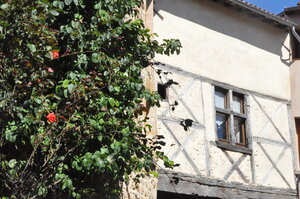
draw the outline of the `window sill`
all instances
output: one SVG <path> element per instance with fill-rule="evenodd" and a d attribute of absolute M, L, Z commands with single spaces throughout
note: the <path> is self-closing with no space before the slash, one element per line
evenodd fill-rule
<path fill-rule="evenodd" d="M 232 145 L 224 142 L 218 141 L 216 141 L 216 146 L 219 148 L 235 152 L 238 152 L 250 155 L 252 155 L 252 149 L 244 147 L 245 146 Z"/>

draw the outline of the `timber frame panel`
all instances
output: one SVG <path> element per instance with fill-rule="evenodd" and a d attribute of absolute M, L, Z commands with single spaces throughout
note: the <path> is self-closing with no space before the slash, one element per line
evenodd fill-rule
<path fill-rule="evenodd" d="M 158 190 L 183 194 L 194 194 L 206 197 L 206 196 L 233 199 L 267 198 L 274 199 L 295 199 L 297 194 L 295 188 L 296 183 L 292 173 L 295 165 L 290 165 L 291 168 L 286 173 L 282 166 L 286 156 L 292 157 L 293 161 L 294 152 L 292 131 L 286 127 L 282 127 L 277 125 L 278 116 L 282 117 L 287 123 L 290 123 L 290 101 L 267 95 L 253 91 L 243 89 L 197 75 L 166 64 L 159 64 L 157 68 L 170 72 L 174 75 L 183 76 L 182 82 L 188 80 L 178 91 L 178 87 L 171 85 L 170 89 L 173 93 L 173 100 L 177 100 L 184 107 L 180 110 L 186 111 L 190 118 L 195 121 L 189 132 L 185 137 L 181 136 L 176 125 L 181 121 L 168 116 L 168 109 L 162 109 L 158 117 L 158 121 L 165 130 L 169 137 L 174 142 L 176 146 L 169 157 L 177 163 L 182 163 L 175 161 L 179 157 L 184 157 L 187 163 L 193 172 L 188 174 L 181 169 L 176 173 L 161 169 L 161 176 L 159 179 Z M 215 123 L 206 119 L 207 108 L 211 110 L 215 110 L 214 103 L 208 108 L 204 101 L 209 99 L 204 99 L 203 86 L 211 85 L 211 97 L 214 96 L 214 86 L 220 87 L 244 94 L 247 98 L 247 107 L 248 116 L 247 139 L 249 139 L 251 144 L 247 150 L 238 150 L 217 146 L 223 143 L 218 142 L 217 138 L 213 141 L 207 138 L 208 134 L 216 132 L 207 129 L 208 123 Z M 201 104 L 203 114 L 202 119 L 198 120 L 195 108 L 190 108 L 191 104 L 184 100 L 192 88 L 199 88 L 201 93 L 198 105 Z M 195 157 L 189 149 L 189 144 L 196 139 L 203 139 L 203 156 L 198 157 L 205 164 L 204 169 L 199 164 Z M 216 177 L 213 168 L 213 153 L 220 157 L 230 166 L 222 168 L 224 172 L 222 176 Z M 264 120 L 253 129 L 250 124 L 257 121 L 251 121 L 251 117 L 256 117 L 258 113 Z M 274 181 L 274 175 L 281 183 L 281 188 L 270 186 L 270 182 Z M 269 151 L 271 146 L 271 149 L 275 147 L 278 153 Z M 274 106 L 265 107 L 266 102 L 273 104 Z M 262 167 L 257 164 L 267 164 Z M 168 76 L 164 79 L 168 82 Z M 254 115 L 252 109 L 256 109 Z M 273 129 L 270 133 L 269 127 Z M 273 136 L 268 137 L 272 133 Z"/>

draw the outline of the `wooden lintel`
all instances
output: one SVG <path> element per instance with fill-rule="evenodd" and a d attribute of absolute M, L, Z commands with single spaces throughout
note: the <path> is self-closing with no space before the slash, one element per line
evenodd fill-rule
<path fill-rule="evenodd" d="M 257 198 L 280 199 L 295 199 L 297 195 L 296 190 L 292 189 L 285 189 L 269 187 L 262 186 L 246 185 L 241 183 L 229 182 L 221 180 L 216 179 L 190 175 L 181 173 L 174 173 L 162 171 L 160 173 L 158 185 L 158 190 L 168 192 L 181 194 L 196 195 L 204 197 L 213 197 L 227 199 L 250 199 Z"/>

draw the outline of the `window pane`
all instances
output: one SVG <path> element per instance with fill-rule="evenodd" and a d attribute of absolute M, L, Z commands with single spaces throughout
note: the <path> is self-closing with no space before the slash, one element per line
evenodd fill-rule
<path fill-rule="evenodd" d="M 234 132 L 236 140 L 236 143 L 243 144 L 245 145 L 246 143 L 245 135 L 246 137 L 245 132 L 245 120 L 241 118 L 234 117 Z"/>
<path fill-rule="evenodd" d="M 215 105 L 216 107 L 225 109 L 227 108 L 226 105 L 226 93 L 227 92 L 223 91 L 216 90 L 215 93 Z"/>
<path fill-rule="evenodd" d="M 216 124 L 217 134 L 219 139 L 223 139 L 227 140 L 228 138 L 227 134 L 228 130 L 227 119 L 228 117 L 226 115 L 217 113 L 216 116 Z"/>
<path fill-rule="evenodd" d="M 240 113 L 244 113 L 244 101 L 243 96 L 234 94 L 233 97 L 233 102 L 232 107 L 234 112 Z"/>

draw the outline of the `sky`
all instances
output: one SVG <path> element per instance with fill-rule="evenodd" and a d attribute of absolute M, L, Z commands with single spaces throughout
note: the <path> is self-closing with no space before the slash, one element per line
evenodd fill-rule
<path fill-rule="evenodd" d="M 284 8 L 289 7 L 291 7 L 296 6 L 298 1 L 300 1 L 300 0 L 244 0 L 246 1 L 264 9 L 276 14 L 278 14 L 284 10 Z"/>

